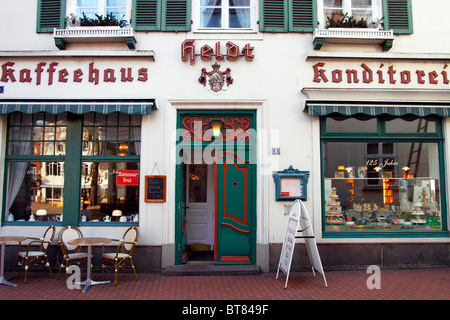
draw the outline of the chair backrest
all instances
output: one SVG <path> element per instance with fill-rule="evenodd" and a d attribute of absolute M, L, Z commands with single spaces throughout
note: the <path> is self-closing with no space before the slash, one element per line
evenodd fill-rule
<path fill-rule="evenodd" d="M 54 236 L 55 230 L 55 226 L 50 226 L 45 232 L 43 238 L 44 241 L 47 241 L 43 243 L 43 248 L 46 250 L 51 242 L 52 242 Z"/>
<path fill-rule="evenodd" d="M 122 240 L 126 242 L 131 242 L 129 243 L 124 243 L 124 248 L 128 251 L 132 250 L 134 248 L 134 244 L 138 241 L 138 234 L 139 236 L 138 228 L 133 226 L 126 230 L 125 232 Z"/>
<path fill-rule="evenodd" d="M 60 231 L 59 238 L 59 242 L 65 246 L 69 251 L 74 250 L 78 247 L 77 246 L 68 244 L 68 241 L 83 237 L 82 233 L 78 228 L 69 226 L 64 228 Z"/>

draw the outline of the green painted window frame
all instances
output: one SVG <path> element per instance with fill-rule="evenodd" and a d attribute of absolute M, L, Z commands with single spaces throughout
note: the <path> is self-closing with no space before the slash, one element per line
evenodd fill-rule
<path fill-rule="evenodd" d="M 317 6 L 317 0 L 260 0 L 260 12 L 259 23 L 261 32 L 304 32 L 306 33 L 313 32 L 317 26 L 318 17 Z M 411 0 L 382 0 L 382 7 L 384 19 L 385 30 L 393 30 L 395 35 L 413 34 L 413 24 L 412 5 Z"/>
<path fill-rule="evenodd" d="M 82 162 L 140 162 L 140 155 L 125 156 L 113 155 L 82 156 L 83 120 L 84 114 L 66 113 L 67 117 L 66 124 L 66 147 L 66 155 L 8 155 L 9 135 L 10 121 L 11 115 L 8 115 L 7 126 L 8 127 L 6 140 L 7 144 L 4 168 L 7 168 L 9 162 L 30 162 L 34 161 L 47 162 L 63 162 L 65 175 L 64 178 L 64 194 L 70 194 L 70 197 L 64 197 L 63 208 L 63 222 L 43 221 L 38 221 L 31 223 L 27 221 L 6 221 L 5 217 L 6 193 L 6 187 L 8 178 L 6 169 L 5 169 L 3 187 L 3 202 L 2 204 L 3 212 L 1 225 L 17 225 L 26 226 L 49 225 L 76 226 L 80 225 L 81 172 L 82 171 Z M 139 225 L 135 222 L 118 222 L 113 224 L 95 223 L 89 223 L 89 226 L 112 226 Z M 130 140 L 130 135 L 128 143 L 134 143 L 141 140 Z M 129 131 L 133 127 L 130 120 Z M 141 121 L 138 125 L 141 126 Z M 130 117 L 134 115 L 127 115 Z"/>
<path fill-rule="evenodd" d="M 135 31 L 165 31 L 170 32 L 191 31 L 191 0 L 133 0 L 132 5 L 132 12 L 131 23 Z M 38 0 L 37 7 L 37 14 L 36 33 L 53 33 L 54 28 L 61 29 L 65 29 L 66 0 Z"/>
<path fill-rule="evenodd" d="M 376 133 L 357 133 L 335 132 L 327 132 L 326 127 L 326 117 L 333 117 L 333 113 L 332 115 L 320 117 L 320 123 L 321 141 L 320 146 L 321 156 L 321 211 L 322 209 L 321 220 L 322 230 L 324 238 L 418 238 L 449 237 L 447 205 L 446 178 L 440 179 L 440 185 L 442 221 L 442 230 L 438 231 L 429 231 L 425 232 L 421 231 L 342 231 L 334 232 L 325 230 L 325 204 L 327 199 L 325 199 L 325 188 L 324 184 L 325 178 L 325 171 L 323 158 L 324 154 L 324 143 L 329 142 L 387 142 L 421 142 L 436 143 L 438 147 L 440 177 L 446 177 L 445 162 L 444 139 L 442 123 L 442 118 L 438 116 L 434 117 L 436 120 L 436 132 L 432 133 L 386 133 L 385 116 L 373 117 L 377 119 L 378 123 L 378 129 Z"/>

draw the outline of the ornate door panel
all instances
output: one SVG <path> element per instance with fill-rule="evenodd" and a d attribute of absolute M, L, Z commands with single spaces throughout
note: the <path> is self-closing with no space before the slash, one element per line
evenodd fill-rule
<path fill-rule="evenodd" d="M 254 187 L 254 164 L 250 164 L 249 161 L 243 161 L 236 153 L 227 151 L 220 151 L 217 156 L 216 167 L 217 195 L 216 216 L 217 214 L 216 248 L 215 252 L 217 263 L 252 263 L 254 252 L 254 220 L 256 215 L 254 211 L 255 204 L 254 203 L 255 192 Z"/>

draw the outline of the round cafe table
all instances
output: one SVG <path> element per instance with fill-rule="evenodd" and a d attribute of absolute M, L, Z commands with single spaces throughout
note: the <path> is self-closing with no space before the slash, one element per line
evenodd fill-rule
<path fill-rule="evenodd" d="M 18 285 L 9 281 L 4 278 L 4 260 L 6 244 L 9 243 L 19 242 L 23 241 L 27 239 L 27 237 L 19 236 L 0 236 L 1 250 L 0 274 L 0 284 L 3 284 L 15 287 Z"/>
<path fill-rule="evenodd" d="M 96 237 L 83 237 L 85 238 L 80 238 L 67 241 L 68 244 L 76 246 L 85 246 L 88 248 L 87 263 L 87 279 L 79 284 L 84 286 L 82 292 L 86 292 L 90 285 L 97 285 L 101 284 L 110 283 L 110 281 L 93 281 L 91 278 L 91 251 L 93 246 L 101 246 L 108 243 L 112 242 L 112 239 Z"/>

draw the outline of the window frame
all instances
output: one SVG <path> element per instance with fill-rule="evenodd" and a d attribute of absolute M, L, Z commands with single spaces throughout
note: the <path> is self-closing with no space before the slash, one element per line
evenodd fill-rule
<path fill-rule="evenodd" d="M 78 18 L 82 18 L 82 14 L 81 12 L 79 16 L 77 13 L 78 11 L 77 0 L 66 0 L 66 17 L 68 17 L 72 14 L 76 16 Z M 107 13 L 106 14 L 107 4 L 107 0 L 97 0 L 97 14 L 106 17 Z M 132 0 L 126 0 L 126 12 L 125 17 L 115 17 L 119 20 L 125 19 L 129 24 L 131 20 L 132 4 Z"/>
<path fill-rule="evenodd" d="M 383 0 L 372 0 L 372 21 L 379 21 L 383 16 Z M 317 0 L 318 25 L 319 29 L 325 29 L 326 22 L 326 18 L 324 12 L 324 0 Z M 351 9 L 351 0 L 342 0 L 342 10 L 343 14 L 348 13 L 348 16 L 353 16 Z"/>
<path fill-rule="evenodd" d="M 5 160 L 3 190 L 3 200 L 2 204 L 3 212 L 1 225 L 12 225 L 29 226 L 46 225 L 79 226 L 81 222 L 81 218 L 80 209 L 81 205 L 80 200 L 82 181 L 83 162 L 136 162 L 139 166 L 140 160 L 140 154 L 123 156 L 117 155 L 83 156 L 82 153 L 83 131 L 83 114 L 79 114 L 66 113 L 66 138 L 65 143 L 72 147 L 66 148 L 64 156 L 60 154 L 48 155 L 32 155 L 29 153 L 26 155 L 9 155 L 9 150 L 11 119 L 11 113 L 7 117 L 6 151 Z M 63 198 L 63 214 L 64 218 L 62 222 L 54 221 L 7 221 L 6 204 L 6 196 L 8 180 L 8 164 L 12 162 L 42 162 L 44 166 L 47 163 L 55 163 L 61 167 L 61 171 L 64 175 L 64 193 L 72 196 Z M 139 139 L 133 139 L 129 135 L 128 143 L 140 142 L 142 138 L 142 117 L 139 123 L 133 123 L 130 118 L 128 127 L 130 131 L 132 127 L 141 127 Z M 138 222 L 118 222 L 107 226 L 115 226 L 138 225 Z M 89 226 L 101 225 L 106 226 L 102 223 L 88 223 Z M 28 139 L 24 141 L 32 143 L 32 130 L 30 134 L 31 140 Z M 119 124 L 119 117 L 117 117 L 117 127 L 124 127 Z M 26 127 L 33 128 L 33 122 L 31 124 Z M 63 176 L 53 176 L 58 178 Z M 72 182 L 77 180 L 77 184 Z M 118 138 L 117 143 L 121 142 Z M 32 146 L 28 147 L 31 151 Z M 129 117 L 133 116 L 126 114 Z"/>
<path fill-rule="evenodd" d="M 394 238 L 445 237 L 449 237 L 448 223 L 446 181 L 444 138 L 442 126 L 442 118 L 435 115 L 436 123 L 436 132 L 418 133 L 387 133 L 385 124 L 387 117 L 383 116 L 371 117 L 377 119 L 378 124 L 376 133 L 363 133 L 327 132 L 326 127 L 326 118 L 335 116 L 335 114 L 320 117 L 320 128 L 321 190 L 321 227 L 323 238 Z M 379 143 L 387 142 L 392 143 L 411 142 L 436 143 L 438 151 L 439 159 L 438 158 L 440 176 L 442 177 L 439 182 L 440 193 L 441 221 L 441 230 L 437 231 L 410 231 L 406 230 L 394 231 L 337 231 L 326 231 L 325 218 L 326 207 L 325 180 L 324 142 L 342 142 Z M 351 116 L 346 118 L 352 118 Z"/>
<path fill-rule="evenodd" d="M 44 128 L 49 127 L 62 127 L 68 129 L 69 125 L 69 117 L 64 119 L 66 125 L 57 124 L 56 117 L 55 118 L 55 125 L 48 125 L 42 120 L 42 124 L 37 124 L 33 121 L 41 115 L 45 115 L 40 119 L 44 119 L 48 113 L 42 112 L 34 114 L 28 115 L 19 112 L 15 112 L 7 115 L 7 122 L 6 149 L 4 172 L 2 212 L 4 212 L 2 218 L 2 225 L 22 225 L 26 226 L 43 225 L 61 225 L 61 222 L 49 221 L 35 221 L 31 223 L 28 221 L 6 221 L 7 216 L 6 203 L 8 176 L 8 171 L 9 163 L 16 162 L 29 162 L 27 163 L 39 162 L 47 169 L 48 165 L 60 167 L 61 171 L 61 175 L 45 175 L 49 177 L 58 178 L 64 177 L 65 181 L 65 174 L 63 177 L 67 155 L 67 153 L 61 154 L 57 154 L 55 148 L 53 154 L 45 154 L 41 152 L 38 154 L 30 154 L 30 151 L 26 154 L 9 154 L 11 141 L 19 141 L 31 143 L 30 144 L 29 150 L 34 150 L 33 142 L 36 142 L 42 145 L 44 144 Z M 28 127 L 31 131 L 30 139 L 21 139 L 17 140 L 10 137 L 12 127 Z M 43 128 L 42 133 L 42 139 L 34 140 L 34 135 L 33 128 L 39 128 L 39 127 Z M 12 117 L 20 114 L 21 120 L 21 124 L 11 124 Z M 56 133 L 53 139 L 47 141 L 63 141 L 66 145 L 69 140 L 66 130 L 65 140 L 56 140 Z M 31 116 L 31 123 L 22 125 L 24 116 Z M 37 174 L 34 170 L 33 175 Z"/>
<path fill-rule="evenodd" d="M 259 0 L 250 0 L 250 28 L 230 28 L 228 24 L 229 22 L 229 9 L 233 8 L 228 5 L 228 0 L 223 0 L 222 3 L 222 16 L 221 14 L 222 27 L 218 28 L 202 28 L 200 25 L 201 13 L 201 9 L 200 0 L 191 0 L 192 12 L 192 31 L 202 33 L 237 33 L 235 34 L 244 33 L 256 33 L 258 29 L 257 22 L 259 10 Z M 226 25 L 223 23 L 226 22 Z"/>

